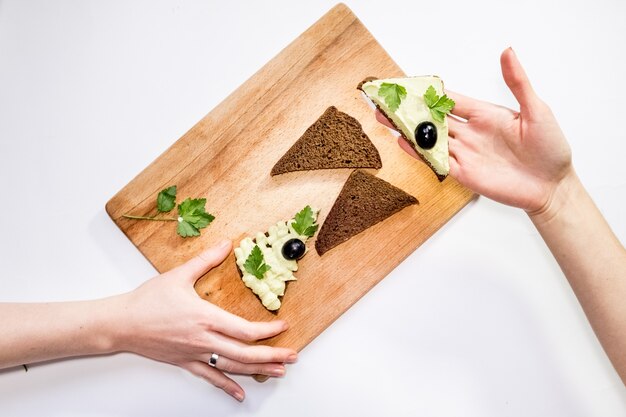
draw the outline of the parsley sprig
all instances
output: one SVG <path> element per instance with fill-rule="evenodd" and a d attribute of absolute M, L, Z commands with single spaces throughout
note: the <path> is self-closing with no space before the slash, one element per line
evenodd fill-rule
<path fill-rule="evenodd" d="M 215 218 L 212 214 L 208 213 L 205 208 L 206 202 L 206 198 L 194 199 L 188 198 L 178 205 L 178 216 L 176 217 L 151 216 L 140 216 L 128 214 L 124 214 L 123 217 L 138 220 L 165 221 L 177 221 L 178 223 L 176 231 L 181 237 L 200 236 L 200 229 L 207 227 Z M 164 189 L 157 195 L 157 210 L 159 213 L 167 213 L 173 210 L 176 205 L 176 196 L 177 188 L 175 185 Z"/>
<path fill-rule="evenodd" d="M 294 220 L 291 224 L 295 232 L 302 236 L 312 237 L 320 226 L 316 223 L 316 219 L 313 215 L 313 209 L 308 205 L 304 208 L 294 216 Z"/>
<path fill-rule="evenodd" d="M 399 85 L 394 83 L 382 83 L 379 88 L 378 93 L 384 100 L 387 105 L 391 111 L 395 112 L 398 108 L 403 98 L 407 97 L 407 92 L 405 87 Z"/>
<path fill-rule="evenodd" d="M 426 103 L 430 110 L 433 119 L 442 123 L 444 122 L 445 115 L 449 113 L 453 108 L 455 104 L 454 100 L 450 99 L 446 94 L 440 97 L 437 94 L 434 87 L 431 85 L 426 91 L 423 96 Z"/>
<path fill-rule="evenodd" d="M 196 236 L 200 236 L 200 231 L 198 230 L 208 226 L 215 218 L 212 214 L 206 212 L 205 206 L 206 202 L 206 198 L 196 199 L 187 198 L 178 207 L 178 221 L 177 232 L 181 237 Z"/>
<path fill-rule="evenodd" d="M 265 262 L 264 257 L 262 252 L 258 245 L 255 245 L 250 254 L 244 263 L 244 267 L 247 272 L 254 276 L 258 279 L 263 279 L 265 273 L 269 271 L 272 268 L 267 264 Z"/>

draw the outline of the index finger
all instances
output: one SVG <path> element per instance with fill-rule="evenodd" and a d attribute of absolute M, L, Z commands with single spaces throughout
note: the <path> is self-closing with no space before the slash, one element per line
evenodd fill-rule
<path fill-rule="evenodd" d="M 446 93 L 453 101 L 454 99 L 455 104 L 451 112 L 453 115 L 458 116 L 464 119 L 468 120 L 479 112 L 482 102 L 478 100 L 463 95 L 446 89 Z"/>
<path fill-rule="evenodd" d="M 469 120 L 471 116 L 476 114 L 483 102 L 446 89 L 445 93 L 455 101 L 455 105 L 451 112 L 451 113 L 464 119 Z M 375 116 L 378 122 L 393 130 L 398 130 L 379 109 L 375 109 Z"/>

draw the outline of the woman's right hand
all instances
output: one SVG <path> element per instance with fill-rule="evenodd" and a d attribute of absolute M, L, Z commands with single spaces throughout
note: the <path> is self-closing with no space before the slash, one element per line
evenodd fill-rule
<path fill-rule="evenodd" d="M 508 48 L 501 54 L 501 67 L 504 80 L 520 105 L 520 112 L 453 93 L 448 94 L 457 102 L 452 113 L 468 122 L 449 117 L 450 140 L 450 172 L 458 181 L 477 192 L 496 201 L 523 209 L 532 214 L 547 210 L 558 187 L 563 179 L 573 174 L 570 148 L 551 110 L 535 93 L 521 65 L 512 49 Z"/>
<path fill-rule="evenodd" d="M 500 106 L 461 95 L 450 91 L 445 91 L 456 103 L 451 113 L 456 117 L 448 117 L 449 131 L 450 174 L 462 184 L 476 192 L 501 203 L 524 209 L 531 215 L 547 210 L 558 187 L 566 177 L 574 175 L 570 148 L 551 110 L 535 93 L 522 67 L 512 49 L 508 48 L 501 54 L 501 67 L 504 80 L 520 105 L 519 112 Z M 400 144 L 403 149 L 417 157 L 408 144 L 401 140 Z M 377 119 L 382 122 L 381 117 L 377 114 Z"/>
<path fill-rule="evenodd" d="M 113 351 L 130 351 L 160 361 L 177 365 L 206 380 L 240 401 L 244 399 L 244 390 L 224 373 L 245 374 L 258 374 L 279 377 L 285 374 L 285 364 L 297 361 L 297 353 L 292 349 L 246 344 L 277 335 L 287 329 L 287 323 L 279 320 L 268 322 L 250 322 L 227 312 L 199 297 L 194 289 L 194 283 L 205 273 L 222 263 L 232 249 L 232 243 L 226 240 L 172 270 L 151 279 L 133 291 L 114 298 L 115 309 L 121 313 L 109 326 L 114 335 Z M 214 368 L 208 364 L 213 353 L 220 355 Z"/>

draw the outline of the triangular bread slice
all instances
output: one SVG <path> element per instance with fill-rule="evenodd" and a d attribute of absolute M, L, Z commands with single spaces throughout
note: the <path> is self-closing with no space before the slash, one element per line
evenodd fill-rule
<path fill-rule="evenodd" d="M 320 211 L 307 206 L 290 220 L 286 221 L 280 221 L 270 227 L 266 233 L 257 232 L 254 238 L 250 237 L 245 237 L 234 251 L 237 265 L 243 282 L 259 299 L 265 308 L 271 311 L 276 311 L 282 306 L 279 297 L 284 296 L 287 282 L 296 280 L 294 272 L 298 270 L 298 264 L 296 259 L 287 259 L 283 254 L 282 250 L 284 245 L 291 240 L 297 239 L 304 243 L 317 231 L 317 217 Z M 262 264 L 267 265 L 267 269 L 260 276 L 253 275 L 254 271 L 249 271 L 246 266 L 249 258 L 256 248 Z M 309 225 L 310 231 L 304 231 L 297 226 L 299 216 L 309 217 L 313 221 Z"/>
<path fill-rule="evenodd" d="M 443 96 L 443 81 L 438 76 L 419 76 L 417 77 L 381 79 L 369 78 L 360 83 L 358 88 L 366 94 L 383 114 L 394 126 L 408 143 L 414 148 L 417 153 L 435 173 L 440 181 L 446 178 L 449 172 L 448 135 L 448 126 L 446 116 L 442 123 L 433 118 L 423 96 L 429 86 L 433 86 L 438 96 Z M 418 125 L 425 121 L 429 121 L 435 125 L 438 133 L 437 142 L 432 149 L 424 149 L 418 146 L 415 136 L 415 131 Z M 391 110 L 383 98 L 378 94 L 382 83 L 397 84 L 406 89 L 406 94 L 395 111 Z"/>
<path fill-rule="evenodd" d="M 380 156 L 376 148 L 368 137 L 363 131 L 361 125 L 356 119 L 332 106 L 330 106 L 316 122 L 312 124 L 294 144 L 274 166 L 271 171 L 272 176 L 295 171 L 313 170 L 339 168 L 371 168 L 380 169 L 382 165 Z"/>
<path fill-rule="evenodd" d="M 417 199 L 402 190 L 383 180 L 361 170 L 355 170 L 348 178 L 322 226 L 315 243 L 316 251 L 320 256 L 335 247 L 372 226 L 382 221 L 410 205 L 419 204 Z"/>

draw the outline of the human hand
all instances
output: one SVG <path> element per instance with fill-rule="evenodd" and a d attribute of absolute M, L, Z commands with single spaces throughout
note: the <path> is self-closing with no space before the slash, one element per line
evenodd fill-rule
<path fill-rule="evenodd" d="M 501 203 L 524 209 L 531 214 L 545 211 L 550 205 L 551 199 L 562 180 L 573 173 L 570 148 L 551 110 L 535 93 L 522 67 L 512 49 L 508 48 L 501 54 L 501 64 L 504 80 L 520 105 L 520 112 L 448 91 L 445 92 L 457 103 L 451 113 L 456 117 L 448 117 L 449 131 L 450 174 L 462 184 L 476 192 Z M 417 158 L 413 150 L 401 140 L 400 145 L 405 150 Z M 385 120 L 383 115 L 376 115 L 379 121 Z"/>
<path fill-rule="evenodd" d="M 120 296 L 118 306 L 123 313 L 116 324 L 121 327 L 116 338 L 118 342 L 116 350 L 130 351 L 160 361 L 177 365 L 206 380 L 240 401 L 244 398 L 244 390 L 224 373 L 282 376 L 285 372 L 284 364 L 295 362 L 297 357 L 295 350 L 243 343 L 272 337 L 288 329 L 286 322 L 278 320 L 267 322 L 250 322 L 227 312 L 200 298 L 193 287 L 196 280 L 223 261 L 232 250 L 231 241 L 224 241 L 187 262 L 161 275 L 154 277 L 130 293 Z M 215 368 L 208 365 L 212 353 L 217 353 L 219 357 Z"/>

